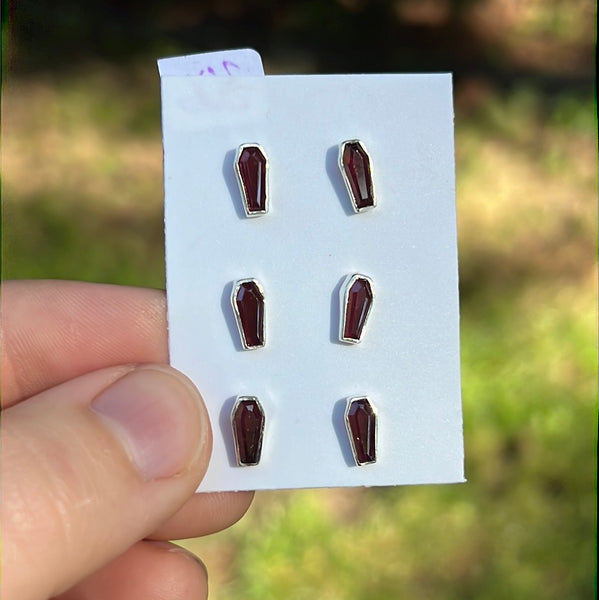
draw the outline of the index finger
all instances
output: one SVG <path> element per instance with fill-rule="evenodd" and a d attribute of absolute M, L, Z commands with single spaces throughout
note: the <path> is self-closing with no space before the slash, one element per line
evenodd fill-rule
<path fill-rule="evenodd" d="M 2 284 L 1 356 L 2 372 L 2 407 L 6 408 L 42 391 L 85 373 L 110 366 L 132 363 L 167 363 L 168 359 L 165 293 L 159 290 L 80 282 L 41 280 L 37 281 L 7 281 Z"/>

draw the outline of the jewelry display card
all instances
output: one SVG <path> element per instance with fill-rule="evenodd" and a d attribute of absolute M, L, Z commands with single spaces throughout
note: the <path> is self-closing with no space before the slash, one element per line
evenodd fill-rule
<path fill-rule="evenodd" d="M 460 372 L 452 85 L 449 74 L 409 75 L 257 76 L 215 77 L 191 76 L 192 71 L 162 77 L 167 297 L 171 365 L 188 375 L 202 392 L 212 421 L 214 443 L 210 466 L 198 491 L 215 491 L 460 482 L 464 480 Z M 367 199 L 363 205 L 351 201 L 352 179 Z M 251 203 L 263 199 L 254 217 Z"/>

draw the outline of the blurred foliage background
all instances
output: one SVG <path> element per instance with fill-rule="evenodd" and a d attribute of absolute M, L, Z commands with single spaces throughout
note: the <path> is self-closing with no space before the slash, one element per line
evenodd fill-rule
<path fill-rule="evenodd" d="M 461 289 L 463 394 L 467 484 L 373 489 L 287 491 L 258 494 L 249 515 L 227 532 L 185 543 L 208 563 L 214 597 L 259 599 L 522 598 L 573 599 L 596 598 L 597 288 L 597 127 L 594 83 L 595 3 L 590 0 L 171 0 L 58 0 L 50 3 L 24 0 L 3 3 L 3 86 L 2 109 L 3 278 L 52 277 L 159 287 L 164 285 L 159 92 L 156 57 L 250 45 L 262 53 L 267 73 L 454 71 L 455 78 L 457 189 Z"/>

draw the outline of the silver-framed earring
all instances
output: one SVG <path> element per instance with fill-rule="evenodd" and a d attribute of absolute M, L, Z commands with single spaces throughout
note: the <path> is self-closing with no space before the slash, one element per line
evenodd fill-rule
<path fill-rule="evenodd" d="M 256 396 L 238 396 L 231 412 L 231 420 L 236 458 L 238 466 L 254 466 L 259 464 L 261 456 L 265 421 L 264 409 Z"/>
<path fill-rule="evenodd" d="M 339 337 L 340 341 L 350 344 L 356 344 L 362 341 L 366 325 L 368 321 L 375 298 L 374 285 L 372 279 L 365 275 L 356 273 L 348 275 L 340 287 L 340 320 Z"/>
<path fill-rule="evenodd" d="M 235 281 L 233 285 L 231 296 L 231 302 L 243 350 L 252 350 L 264 347 L 266 343 L 265 326 L 265 294 L 261 285 L 255 278 L 248 278 Z"/>
<path fill-rule="evenodd" d="M 358 139 L 345 140 L 340 144 L 338 161 L 342 176 L 351 200 L 354 212 L 359 213 L 373 208 L 377 205 L 370 156 L 363 142 Z"/>
<path fill-rule="evenodd" d="M 377 411 L 367 396 L 352 396 L 347 399 L 347 404 L 344 417 L 349 440 L 353 455 L 357 465 L 360 466 L 375 463 L 377 459 L 377 430 L 378 426 L 377 419 Z"/>
<path fill-rule="evenodd" d="M 269 162 L 265 152 L 261 145 L 256 143 L 246 143 L 239 146 L 236 154 L 234 166 L 241 195 L 244 210 L 247 217 L 256 217 L 267 214 L 269 209 Z"/>

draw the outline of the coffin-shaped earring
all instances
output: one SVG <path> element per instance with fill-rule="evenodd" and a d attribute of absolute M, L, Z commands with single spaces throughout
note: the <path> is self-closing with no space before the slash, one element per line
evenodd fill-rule
<path fill-rule="evenodd" d="M 250 350 L 260 348 L 265 345 L 265 299 L 263 289 L 256 279 L 250 278 L 238 280 L 234 283 L 231 296 L 231 301 L 242 345 L 245 350 Z"/>
<path fill-rule="evenodd" d="M 241 194 L 244 210 L 247 217 L 254 217 L 266 214 L 269 208 L 269 193 L 268 174 L 269 164 L 264 149 L 257 143 L 239 145 L 235 161 L 235 170 Z"/>
<path fill-rule="evenodd" d="M 345 423 L 353 455 L 357 465 L 360 466 L 376 462 L 377 424 L 377 415 L 375 409 L 366 396 L 355 396 L 347 399 L 347 405 L 345 413 Z"/>
<path fill-rule="evenodd" d="M 367 276 L 359 274 L 353 274 L 347 276 L 340 289 L 340 329 L 339 333 L 340 341 L 352 344 L 361 342 L 364 332 L 365 327 L 369 317 L 374 299 L 374 289 L 372 280 Z"/>
<path fill-rule="evenodd" d="M 339 152 L 339 166 L 355 212 L 357 213 L 376 207 L 376 202 L 370 156 L 364 145 L 360 140 L 355 139 L 345 141 L 340 145 Z"/>
<path fill-rule="evenodd" d="M 264 411 L 257 397 L 253 396 L 239 396 L 236 401 L 231 414 L 231 421 L 237 462 L 239 466 L 253 466 L 260 463 L 265 419 Z"/>

